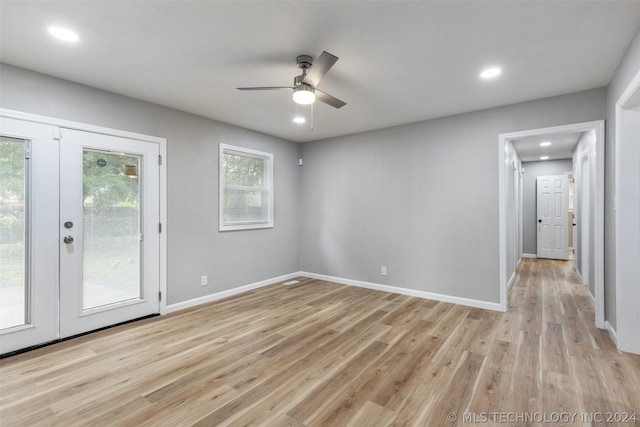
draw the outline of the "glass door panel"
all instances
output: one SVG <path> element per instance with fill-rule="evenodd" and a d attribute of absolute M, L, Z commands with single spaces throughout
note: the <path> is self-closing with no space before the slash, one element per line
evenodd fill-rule
<path fill-rule="evenodd" d="M 58 145 L 54 138 L 54 126 L 0 116 L 0 353 L 3 354 L 58 338 L 58 249 L 59 233 L 58 229 L 59 193 Z"/>
<path fill-rule="evenodd" d="M 84 149 L 83 154 L 83 311 L 118 303 L 142 298 L 142 277 L 141 266 L 142 252 L 141 177 L 141 156 Z"/>
<path fill-rule="evenodd" d="M 60 336 L 66 337 L 159 312 L 159 271 L 159 185 L 158 144 L 136 140 L 61 128 L 60 157 Z"/>
<path fill-rule="evenodd" d="M 29 290 L 28 239 L 28 174 L 27 151 L 28 141 L 6 137 L 0 137 L 0 260 L 0 324 L 0 330 L 28 324 L 29 320 L 29 309 L 28 298 Z"/>

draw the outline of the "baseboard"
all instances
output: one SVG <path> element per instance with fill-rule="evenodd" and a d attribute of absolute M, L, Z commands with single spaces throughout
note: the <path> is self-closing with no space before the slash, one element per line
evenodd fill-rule
<path fill-rule="evenodd" d="M 232 296 L 237 294 L 255 289 L 291 279 L 303 275 L 299 272 L 295 272 L 289 274 L 249 284 L 235 288 L 204 296 L 166 306 L 166 311 L 162 314 L 166 314 L 196 306 Z"/>
<path fill-rule="evenodd" d="M 494 303 L 490 302 L 459 297 L 416 290 L 385 285 L 369 282 L 349 279 L 307 272 L 298 272 L 300 276 L 332 282 L 352 286 L 393 293 L 456 304 L 496 311 L 503 311 L 499 303 Z"/>
<path fill-rule="evenodd" d="M 611 325 L 609 321 L 605 321 L 605 328 L 609 333 L 613 341 L 617 348 L 617 334 L 615 328 Z"/>
<path fill-rule="evenodd" d="M 537 258 L 537 256 L 536 254 L 522 253 L 521 256 L 521 258 Z"/>
<path fill-rule="evenodd" d="M 225 298 L 248 291 L 280 282 L 286 281 L 296 277 L 304 277 L 328 281 L 336 283 L 393 293 L 456 304 L 496 311 L 503 311 L 499 303 L 495 303 L 453 296 L 379 284 L 375 283 L 300 271 L 235 288 L 177 303 L 166 306 L 166 311 L 162 314 L 166 314 L 193 307 Z"/>
<path fill-rule="evenodd" d="M 516 275 L 516 271 L 514 271 L 511 276 L 509 280 L 507 285 L 507 289 L 510 289 L 515 279 Z"/>
<path fill-rule="evenodd" d="M 595 308 L 596 302 L 594 295 L 591 292 L 589 288 L 587 286 L 587 293 L 590 298 L 591 302 Z"/>

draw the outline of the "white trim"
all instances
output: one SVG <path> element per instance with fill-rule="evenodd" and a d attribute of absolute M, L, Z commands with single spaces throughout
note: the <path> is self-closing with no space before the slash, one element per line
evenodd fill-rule
<path fill-rule="evenodd" d="M 166 139 L 159 137 L 121 130 L 61 119 L 38 115 L 2 108 L 0 108 L 0 116 L 31 122 L 56 126 L 62 128 L 83 131 L 143 141 L 150 142 L 154 142 L 162 145 L 166 144 Z"/>
<path fill-rule="evenodd" d="M 512 274 L 508 282 L 507 287 L 509 290 L 512 285 L 515 280 L 517 268 Z"/>
<path fill-rule="evenodd" d="M 273 176 L 274 164 L 274 155 L 270 153 L 237 146 L 220 143 L 219 148 L 218 178 L 219 184 L 218 205 L 219 203 L 219 231 L 232 231 L 274 228 L 274 180 Z M 256 188 L 256 190 L 264 191 L 268 192 L 269 205 L 267 214 L 268 216 L 267 221 L 248 221 L 243 223 L 229 224 L 224 224 L 224 196 L 225 192 L 224 173 L 224 153 L 231 152 L 244 157 L 251 157 L 265 161 L 266 165 L 265 177 L 267 182 L 265 188 Z"/>
<path fill-rule="evenodd" d="M 521 256 L 521 258 L 528 258 L 537 259 L 537 254 L 522 253 Z"/>
<path fill-rule="evenodd" d="M 617 333 L 615 329 L 612 324 L 608 321 L 605 322 L 605 327 L 611 337 L 613 341 L 617 348 L 617 341 L 618 341 L 617 337 Z"/>
<path fill-rule="evenodd" d="M 167 201 L 168 197 L 167 188 L 167 162 L 168 164 L 166 141 L 160 144 L 160 154 L 162 159 L 159 170 L 160 176 L 159 187 L 160 185 L 160 222 L 162 229 L 159 237 L 160 255 L 160 269 L 159 274 L 161 298 L 160 299 L 160 314 L 166 314 L 167 288 L 167 237 L 168 233 L 167 208 Z"/>
<path fill-rule="evenodd" d="M 499 223 L 499 231 L 498 235 L 499 239 L 499 291 L 500 295 L 499 299 L 500 311 L 507 311 L 508 297 L 508 284 L 506 268 L 507 268 L 507 228 L 505 208 L 506 206 L 505 181 L 504 165 L 505 159 L 505 151 L 507 143 L 507 139 L 503 135 L 499 135 L 498 148 L 499 196 L 499 203 L 498 207 L 499 213 L 498 217 Z"/>
<path fill-rule="evenodd" d="M 594 130 L 596 134 L 596 158 L 595 213 L 594 217 L 595 231 L 594 235 L 595 293 L 596 298 L 595 307 L 595 323 L 598 328 L 605 328 L 604 307 L 604 188 L 604 157 L 605 153 L 604 140 L 604 120 L 586 122 L 500 134 L 498 138 L 499 182 L 499 253 L 500 283 L 500 300 L 506 311 L 507 290 L 506 253 L 507 244 L 506 239 L 506 217 L 505 213 L 506 197 L 504 188 L 505 182 L 504 172 L 505 148 L 508 141 L 538 135 L 545 135 L 563 132 L 574 132 Z"/>
<path fill-rule="evenodd" d="M 379 284 L 370 282 L 355 280 L 332 276 L 307 272 L 299 272 L 299 276 L 328 281 L 345 285 L 360 287 L 380 291 L 399 294 L 421 298 L 468 306 L 497 311 L 504 311 L 499 303 L 471 299 L 410 289 Z"/>
<path fill-rule="evenodd" d="M 160 178 L 159 183 L 160 222 L 162 223 L 163 229 L 160 237 L 159 248 L 160 252 L 159 257 L 160 268 L 159 281 L 159 289 L 162 293 L 163 297 L 159 305 L 159 310 L 160 314 L 166 314 L 167 274 L 167 234 L 166 230 L 167 224 L 167 142 L 166 138 L 159 137 L 88 124 L 72 121 L 33 114 L 2 108 L 0 108 L 0 116 L 30 122 L 51 125 L 56 127 L 89 132 L 106 135 L 154 143 L 159 144 L 159 151 L 162 157 L 162 163 L 159 169 Z"/>
<path fill-rule="evenodd" d="M 200 297 L 177 303 L 166 306 L 166 314 L 200 305 L 232 296 L 245 292 L 273 284 L 289 280 L 300 276 L 303 274 L 299 272 L 295 272 L 286 275 L 280 276 L 231 289 Z"/>
<path fill-rule="evenodd" d="M 624 250 L 622 242 L 628 241 L 620 225 L 622 223 L 618 206 L 618 201 L 621 200 L 620 189 L 619 183 L 622 182 L 622 172 L 619 167 L 620 163 L 620 138 L 622 131 L 621 117 L 623 108 L 635 92 L 640 90 L 640 72 L 639 70 L 615 103 L 615 114 L 614 145 L 614 168 L 615 172 L 614 183 L 615 188 L 614 197 L 614 206 L 615 228 L 614 232 L 615 242 L 615 254 L 621 254 Z M 624 275 L 619 261 L 616 257 L 615 263 L 616 289 L 616 308 L 617 326 L 621 331 L 621 341 L 617 341 L 617 333 L 616 336 L 616 344 L 618 348 L 623 351 L 632 352 L 640 354 L 640 343 L 633 343 L 626 331 L 638 326 L 633 324 L 633 320 L 628 320 L 628 312 L 624 309 L 625 295 L 629 295 L 629 291 L 625 291 L 622 285 L 623 281 L 621 279 Z"/>

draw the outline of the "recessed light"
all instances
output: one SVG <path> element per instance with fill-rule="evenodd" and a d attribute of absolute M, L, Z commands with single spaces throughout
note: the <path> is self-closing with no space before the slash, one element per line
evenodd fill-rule
<path fill-rule="evenodd" d="M 491 67 L 493 68 L 488 68 L 482 71 L 480 75 L 481 78 L 485 79 L 489 79 L 494 78 L 500 75 L 502 71 L 500 68 L 496 67 Z"/>
<path fill-rule="evenodd" d="M 76 42 L 80 39 L 77 34 L 70 30 L 65 28 L 55 26 L 51 26 L 47 28 L 51 35 L 61 40 L 69 42 Z"/>
<path fill-rule="evenodd" d="M 293 118 L 293 120 L 294 124 L 299 125 L 297 124 L 302 124 L 306 122 L 306 120 L 305 118 L 300 116 L 297 116 Z"/>
<path fill-rule="evenodd" d="M 544 141 L 546 142 L 541 142 L 539 145 L 543 147 L 548 146 L 550 146 L 552 143 L 548 141 Z"/>
<path fill-rule="evenodd" d="M 541 155 L 540 160 L 548 160 L 549 158 L 549 156 L 542 156 Z"/>

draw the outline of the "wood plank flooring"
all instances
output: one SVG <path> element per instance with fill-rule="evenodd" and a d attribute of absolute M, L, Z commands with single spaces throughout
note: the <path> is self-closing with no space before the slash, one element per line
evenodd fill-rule
<path fill-rule="evenodd" d="M 595 328 L 593 306 L 583 285 L 578 284 L 570 263 L 546 260 L 524 260 L 509 294 L 509 312 L 501 313 L 302 278 L 296 286 L 277 284 L 192 309 L 99 332 L 0 361 L 0 426 L 253 426 L 439 426 L 473 424 L 496 425 L 568 425 L 640 425 L 624 418 L 624 413 L 640 413 L 640 357 L 618 352 L 607 333 Z M 607 424 L 607 411 L 618 417 Z"/>

